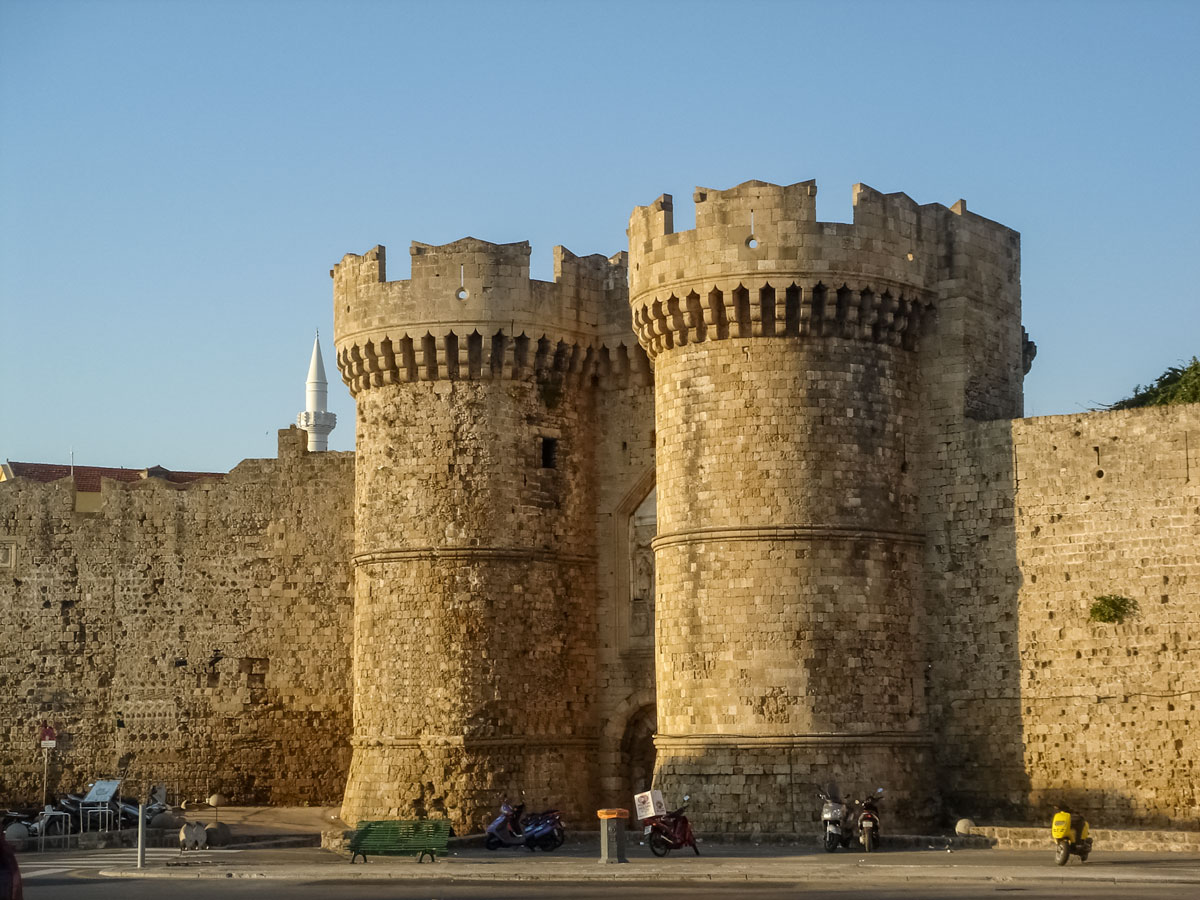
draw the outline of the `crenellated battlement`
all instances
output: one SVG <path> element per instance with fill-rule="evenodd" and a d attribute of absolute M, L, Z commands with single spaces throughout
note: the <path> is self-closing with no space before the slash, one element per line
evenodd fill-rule
<path fill-rule="evenodd" d="M 923 325 L 937 308 L 939 295 L 967 286 L 994 293 L 1008 285 L 1019 298 L 1019 235 L 1007 227 L 967 212 L 965 203 L 919 205 L 902 193 L 884 194 L 862 184 L 854 186 L 854 214 L 852 223 L 819 222 L 816 216 L 816 184 L 812 180 L 784 186 L 750 180 L 727 190 L 695 189 L 696 228 L 683 232 L 673 231 L 673 201 L 669 194 L 634 210 L 629 223 L 631 303 L 636 330 L 651 356 L 682 343 L 731 337 L 835 337 L 889 343 L 914 350 Z"/>
<path fill-rule="evenodd" d="M 442 379 L 523 378 L 538 372 L 561 371 L 581 381 L 643 377 L 637 373 L 648 369 L 629 329 L 627 254 L 578 256 L 561 246 L 554 248 L 554 282 L 529 279 L 529 242 L 496 244 L 469 237 L 444 245 L 411 243 L 412 277 L 402 281 L 386 281 L 386 249 L 380 245 L 362 255 L 348 254 L 333 268 L 337 361 L 344 380 L 355 393 L 373 384 Z"/>

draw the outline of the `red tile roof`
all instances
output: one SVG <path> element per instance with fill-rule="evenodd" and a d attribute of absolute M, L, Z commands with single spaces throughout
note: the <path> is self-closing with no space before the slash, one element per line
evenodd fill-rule
<path fill-rule="evenodd" d="M 170 483 L 184 484 L 200 480 L 223 479 L 225 473 L 203 472 L 174 472 L 157 465 L 146 469 L 132 469 L 75 465 L 74 470 L 74 486 L 77 491 L 100 492 L 102 478 L 108 478 L 124 482 L 135 482 L 150 477 L 160 478 Z M 72 467 L 67 465 L 16 462 L 10 460 L 7 464 L 14 477 L 24 478 L 41 482 L 51 482 L 71 476 Z"/>

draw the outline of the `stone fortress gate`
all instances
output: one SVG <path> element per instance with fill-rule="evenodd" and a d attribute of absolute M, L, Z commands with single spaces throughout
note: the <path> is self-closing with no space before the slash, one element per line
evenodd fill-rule
<path fill-rule="evenodd" d="M 460 833 L 479 831 L 506 797 L 561 809 L 572 830 L 653 783 L 674 803 L 688 792 L 698 832 L 805 834 L 816 828 L 816 787 L 833 778 L 848 792 L 886 788 L 889 828 L 922 827 L 938 816 L 1042 821 L 1051 803 L 1068 802 L 1104 824 L 1188 825 L 1200 820 L 1200 679 L 1200 404 L 1022 419 L 1022 382 L 1035 350 L 1022 329 L 1019 235 L 967 210 L 854 187 L 852 223 L 818 222 L 812 181 L 784 186 L 751 181 L 723 191 L 697 189 L 695 228 L 675 233 L 670 196 L 632 211 L 628 254 L 580 257 L 556 247 L 553 281 L 530 280 L 528 244 L 412 244 L 410 278 L 388 282 L 383 247 L 346 257 L 333 269 L 336 363 L 357 404 L 357 452 L 323 451 L 321 434 L 282 430 L 277 458 L 246 460 L 227 473 L 114 470 L 4 462 L 0 478 L 0 796 L 15 805 L 74 790 L 100 777 L 169 784 L 183 798 L 219 791 L 247 804 L 341 803 L 345 820 L 447 815 Z M 322 359 L 315 343 L 300 427 L 329 430 Z M 1093 599 L 1112 593 L 1138 601 L 1138 614 L 1118 624 L 1091 618 Z M 43 719 L 58 729 L 59 745 L 45 762 L 34 738 Z"/>
<path fill-rule="evenodd" d="M 575 819 L 594 808 L 603 698 L 598 696 L 597 527 L 598 460 L 609 436 L 596 425 L 609 388 L 646 361 L 627 347 L 629 320 L 653 369 L 658 538 L 653 539 L 657 784 L 673 795 L 704 792 L 708 827 L 736 831 L 750 808 L 766 831 L 795 831 L 796 801 L 832 772 L 889 785 L 900 806 L 915 810 L 933 798 L 933 735 L 926 707 L 925 532 L 921 484 L 938 432 L 972 415 L 1018 417 L 1028 345 L 1020 325 L 1019 246 L 1015 232 L 965 212 L 856 188 L 854 224 L 819 223 L 812 181 L 786 187 L 751 181 L 727 191 L 697 191 L 695 230 L 675 234 L 670 196 L 632 214 L 628 276 L 624 256 L 579 258 L 557 248 L 554 283 L 529 281 L 527 244 L 495 245 L 469 238 L 442 247 L 413 243 L 411 281 L 386 282 L 383 248 L 343 259 L 333 273 L 338 365 L 358 404 L 355 552 L 354 741 L 344 812 L 347 820 L 430 812 L 479 822 L 514 787 L 550 794 Z M 646 598 L 630 604 L 629 631 L 645 630 Z M 644 561 L 627 581 L 645 580 Z"/>

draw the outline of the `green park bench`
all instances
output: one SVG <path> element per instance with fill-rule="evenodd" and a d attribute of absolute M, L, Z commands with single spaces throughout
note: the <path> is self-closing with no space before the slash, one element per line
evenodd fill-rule
<path fill-rule="evenodd" d="M 445 855 L 451 830 L 449 819 L 426 819 L 411 821 L 396 820 L 378 821 L 360 821 L 348 845 L 352 853 L 351 865 L 360 854 L 366 863 L 368 855 L 417 855 L 419 864 L 427 853 L 436 862 L 438 854 Z"/>

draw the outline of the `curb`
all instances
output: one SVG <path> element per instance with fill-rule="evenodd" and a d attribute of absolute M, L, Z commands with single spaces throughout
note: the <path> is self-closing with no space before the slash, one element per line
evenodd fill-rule
<path fill-rule="evenodd" d="M 1069 885 L 1106 884 L 1200 885 L 1200 874 L 1130 873 L 1107 869 L 1076 867 L 1065 871 L 1050 863 L 1045 867 L 1025 867 L 997 872 L 994 868 L 969 866 L 942 868 L 899 865 L 864 865 L 803 867 L 787 872 L 695 872 L 639 871 L 609 865 L 591 871 L 587 866 L 567 872 L 541 872 L 447 871 L 391 869 L 375 870 L 365 867 L 336 876 L 331 866 L 273 872 L 267 869 L 237 871 L 225 867 L 183 872 L 168 872 L 158 869 L 109 868 L 99 871 L 99 875 L 112 878 L 230 880 L 351 882 L 361 880 L 406 882 L 471 883 L 528 882 L 565 883 L 601 882 L 629 884 L 648 883 L 804 884 L 809 883 L 829 884 L 831 879 L 845 879 L 850 871 L 866 884 L 876 881 L 919 883 L 934 882 L 969 882 L 989 884 L 1012 884 L 1020 882 Z"/>

